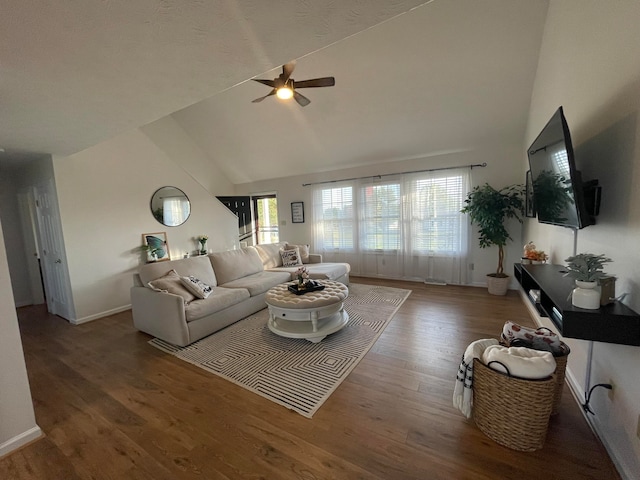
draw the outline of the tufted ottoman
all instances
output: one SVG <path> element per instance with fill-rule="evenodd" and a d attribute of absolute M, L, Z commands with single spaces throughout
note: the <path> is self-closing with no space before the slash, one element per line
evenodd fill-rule
<path fill-rule="evenodd" d="M 324 290 L 311 292 L 301 295 L 296 295 L 288 291 L 288 287 L 292 282 L 279 285 L 269 290 L 266 294 L 265 300 L 269 309 L 268 327 L 274 333 L 281 336 L 291 338 L 303 338 L 314 343 L 319 342 L 328 335 L 342 329 L 347 323 L 349 319 L 348 313 L 343 309 L 343 301 L 348 295 L 348 287 L 341 283 L 332 281 L 324 281 L 320 282 L 325 286 Z"/>

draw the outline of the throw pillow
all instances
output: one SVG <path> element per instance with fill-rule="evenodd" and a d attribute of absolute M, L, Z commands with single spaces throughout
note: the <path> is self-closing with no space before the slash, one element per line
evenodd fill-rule
<path fill-rule="evenodd" d="M 522 326 L 511 321 L 506 321 L 503 327 L 501 338 L 504 344 L 511 347 L 524 346 L 537 350 L 550 351 L 557 356 L 564 355 L 565 346 L 558 336 L 558 335 L 545 327 L 535 328 Z"/>
<path fill-rule="evenodd" d="M 283 264 L 283 267 L 292 267 L 302 265 L 302 262 L 300 257 L 299 248 L 284 250 L 281 250 L 280 252 Z"/>
<path fill-rule="evenodd" d="M 284 249 L 287 250 L 292 250 L 296 248 L 300 249 L 299 250 L 300 257 L 303 264 L 309 263 L 309 261 L 310 245 L 298 245 L 286 243 Z"/>
<path fill-rule="evenodd" d="M 172 270 L 163 276 L 148 283 L 148 286 L 152 289 L 156 291 L 173 294 L 181 296 L 186 304 L 195 299 L 195 296 L 190 291 L 185 288 L 181 282 L 179 274 L 174 270 Z"/>
<path fill-rule="evenodd" d="M 181 283 L 192 293 L 197 297 L 201 299 L 207 298 L 213 291 L 212 287 L 203 282 L 197 278 L 193 276 L 184 276 L 180 277 Z"/>

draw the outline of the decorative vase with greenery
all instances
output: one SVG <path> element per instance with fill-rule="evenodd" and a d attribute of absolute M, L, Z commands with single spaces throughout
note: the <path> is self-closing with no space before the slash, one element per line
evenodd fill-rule
<path fill-rule="evenodd" d="M 575 279 L 576 286 L 571 295 L 573 305 L 581 308 L 590 309 L 596 309 L 600 308 L 600 293 L 596 289 L 598 279 L 607 275 L 603 270 L 605 264 L 614 261 L 602 254 L 598 255 L 587 253 L 582 253 L 565 259 L 567 272 L 565 276 Z"/>
<path fill-rule="evenodd" d="M 206 246 L 208 238 L 208 236 L 206 235 L 201 235 L 197 237 L 197 239 L 200 245 L 199 250 L 199 254 L 202 255 L 206 255 L 207 251 L 207 247 Z"/>
<path fill-rule="evenodd" d="M 464 207 L 460 212 L 469 214 L 472 224 L 476 224 L 479 228 L 479 244 L 481 248 L 486 248 L 494 245 L 498 247 L 498 262 L 496 272 L 487 275 L 489 294 L 504 295 L 507 291 L 509 276 L 504 273 L 504 247 L 511 238 L 505 226 L 506 220 L 516 218 L 521 224 L 524 211 L 523 190 L 523 185 L 511 185 L 498 190 L 486 183 L 481 186 L 476 186 L 467 196 Z M 499 285 L 492 285 L 497 278 Z"/>

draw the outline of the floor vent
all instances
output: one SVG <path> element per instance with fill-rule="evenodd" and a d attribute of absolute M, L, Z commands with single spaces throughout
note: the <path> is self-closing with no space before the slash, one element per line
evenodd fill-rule
<path fill-rule="evenodd" d="M 431 278 L 426 278 L 424 281 L 425 284 L 436 285 L 446 285 L 446 283 L 445 281 L 441 279 Z"/>

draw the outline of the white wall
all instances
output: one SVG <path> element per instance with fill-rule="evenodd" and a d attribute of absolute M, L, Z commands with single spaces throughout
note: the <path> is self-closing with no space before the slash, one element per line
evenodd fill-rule
<path fill-rule="evenodd" d="M 169 152 L 159 147 L 139 129 L 121 135 L 69 157 L 54 157 L 54 165 L 57 190 L 76 314 L 76 322 L 83 322 L 125 309 L 130 305 L 129 289 L 132 284 L 132 275 L 143 260 L 142 255 L 134 250 L 142 244 L 142 233 L 166 232 L 172 259 L 181 258 L 185 252 L 194 252 L 197 246 L 195 236 L 209 234 L 208 248 L 216 251 L 237 247 L 237 219 L 213 196 L 218 192 L 209 192 L 180 165 L 178 155 L 189 158 L 189 149 L 171 149 L 173 139 L 170 128 L 164 131 L 163 144 Z M 184 191 L 191 201 L 191 217 L 180 227 L 166 227 L 157 222 L 152 215 L 149 206 L 150 198 L 156 189 L 167 185 L 175 186 Z M 176 135 L 177 145 L 184 145 L 182 135 Z M 233 189 L 228 183 L 222 194 L 227 193 Z"/>
<path fill-rule="evenodd" d="M 487 163 L 486 168 L 473 168 L 472 173 L 472 185 L 480 185 L 487 182 L 498 189 L 508 185 L 524 183 L 524 174 L 520 169 L 520 160 L 523 154 L 523 147 L 518 143 L 512 145 L 504 144 L 490 148 L 471 148 L 467 151 L 437 155 L 423 158 L 384 163 L 316 174 L 283 178 L 245 184 L 236 185 L 235 195 L 246 195 L 273 192 L 277 192 L 280 229 L 280 239 L 295 243 L 309 243 L 313 245 L 313 237 L 311 217 L 312 199 L 312 187 L 303 187 L 302 184 L 367 176 L 381 175 L 434 168 L 449 167 Z M 478 245 L 476 228 L 471 233 L 469 263 L 474 265 L 474 270 L 469 272 L 472 285 L 486 285 L 486 274 L 496 272 L 498 257 L 497 246 L 481 250 Z M 511 273 L 510 265 L 519 260 L 522 252 L 521 237 L 521 226 L 516 220 L 508 225 L 514 242 L 507 244 L 505 260 L 505 273 Z M 305 208 L 305 224 L 292 224 L 290 203 L 303 200 Z M 512 288 L 516 288 L 516 283 L 512 282 Z"/>
<path fill-rule="evenodd" d="M 41 435 L 40 429 L 36 424 L 27 375 L 17 319 L 12 294 L 12 290 L 4 241 L 2 233 L 3 228 L 0 221 L 0 333 L 0 393 L 0 456 L 5 454 L 37 438 Z"/>
<path fill-rule="evenodd" d="M 0 165 L 0 217 L 4 225 L 11 227 L 4 230 L 4 242 L 6 246 L 14 298 L 15 303 L 18 307 L 31 304 L 32 297 L 28 271 L 26 267 L 26 253 L 22 236 L 20 218 L 20 213 L 18 201 L 18 184 L 17 180 L 18 170 Z"/>
<path fill-rule="evenodd" d="M 640 252 L 638 248 L 640 233 L 640 93 L 640 3 L 632 0 L 605 2 L 594 0 L 553 0 L 549 9 L 533 94 L 525 144 L 529 145 L 559 105 L 563 105 L 572 136 L 577 164 L 585 180 L 598 178 L 603 188 L 601 211 L 596 225 L 578 231 L 577 252 L 604 253 L 615 261 L 605 270 L 618 276 L 616 294 L 630 293 L 624 302 L 640 313 Z M 640 414 L 640 347 L 625 346 L 594 342 L 590 384 L 614 382 L 615 390 L 612 401 L 603 389 L 594 391 L 591 405 L 596 414 L 590 418 L 626 478 L 640 478 L 640 440 L 635 436 Z M 534 240 L 538 247 L 550 252 L 552 262 L 562 264 L 564 259 L 573 253 L 573 236 L 570 230 L 529 221 L 524 230 L 522 241 Z M 572 349 L 568 362 L 568 372 L 580 392 L 585 389 L 589 342 L 565 339 Z M 523 171 L 527 168 L 523 157 Z"/>

